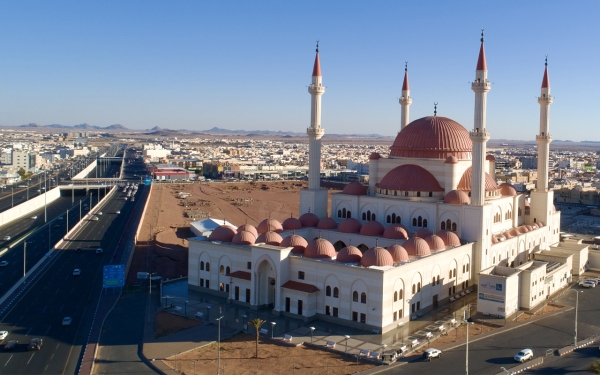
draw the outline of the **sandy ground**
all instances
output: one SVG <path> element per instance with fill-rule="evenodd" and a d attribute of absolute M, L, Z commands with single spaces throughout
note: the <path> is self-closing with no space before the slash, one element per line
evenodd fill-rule
<path fill-rule="evenodd" d="M 329 352 L 305 347 L 301 345 L 297 347 L 282 346 L 268 341 L 259 340 L 259 358 L 255 359 L 255 335 L 240 334 L 221 343 L 221 374 L 234 375 L 257 375 L 277 374 L 310 375 L 325 374 L 334 375 L 351 374 L 371 368 L 376 366 L 369 362 L 359 360 L 358 365 L 355 359 L 351 357 L 346 358 Z M 164 362 L 170 367 L 188 375 L 197 374 L 215 374 L 217 369 L 217 343 L 166 359 Z"/>
<path fill-rule="evenodd" d="M 158 312 L 155 317 L 156 333 L 156 337 L 161 337 L 203 324 L 203 322 L 196 319 L 192 319 L 165 312 Z"/>

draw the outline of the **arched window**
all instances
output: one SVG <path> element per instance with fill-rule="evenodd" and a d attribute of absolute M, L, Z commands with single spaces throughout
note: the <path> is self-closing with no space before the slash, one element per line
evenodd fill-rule
<path fill-rule="evenodd" d="M 371 212 L 369 209 L 367 212 L 367 220 L 370 221 L 371 221 Z"/>
<path fill-rule="evenodd" d="M 331 296 L 331 288 L 328 284 L 328 286 L 326 286 L 326 296 Z"/>
<path fill-rule="evenodd" d="M 210 263 L 208 262 L 206 262 L 206 271 L 210 271 Z"/>
<path fill-rule="evenodd" d="M 387 223 L 391 223 L 392 221 L 391 220 L 391 216 L 389 215 L 387 215 L 387 220 L 386 221 Z"/>
<path fill-rule="evenodd" d="M 435 286 L 435 275 L 432 279 L 432 286 Z"/>
<path fill-rule="evenodd" d="M 220 274 L 224 275 L 223 274 L 225 273 L 225 269 L 223 265 L 220 266 L 220 272 L 219 270 Z"/>
<path fill-rule="evenodd" d="M 428 225 L 427 220 L 428 219 L 424 219 L 423 222 L 423 227 L 426 228 L 427 228 Z"/>
<path fill-rule="evenodd" d="M 201 261 L 200 264 L 200 270 L 204 270 L 205 269 L 204 262 L 205 261 Z"/>
<path fill-rule="evenodd" d="M 403 297 L 403 292 L 402 288 L 399 292 L 399 299 L 402 299 Z"/>
<path fill-rule="evenodd" d="M 414 283 L 412 286 L 412 293 L 415 294 L 416 290 L 416 286 Z"/>
<path fill-rule="evenodd" d="M 395 222 L 396 218 L 396 214 L 394 212 L 391 217 L 392 218 L 392 222 Z"/>
<path fill-rule="evenodd" d="M 228 265 L 226 268 L 225 274 L 228 275 L 230 274 L 230 268 Z"/>
<path fill-rule="evenodd" d="M 402 217 L 398 216 L 396 218 L 395 224 L 396 223 L 400 224 L 401 222 L 401 218 Z"/>
<path fill-rule="evenodd" d="M 347 216 L 345 217 L 350 218 L 351 218 L 351 211 L 348 210 L 347 212 Z"/>
<path fill-rule="evenodd" d="M 465 273 L 465 266 L 463 263 L 462 272 Z"/>
<path fill-rule="evenodd" d="M 404 195 L 406 196 L 409 196 L 408 190 L 407 192 L 406 190 Z"/>
<path fill-rule="evenodd" d="M 419 281 L 417 284 L 417 292 L 420 292 L 421 288 L 421 285 Z"/>
<path fill-rule="evenodd" d="M 427 193 L 429 194 L 429 197 L 432 197 L 433 196 L 432 192 Z"/>
<path fill-rule="evenodd" d="M 358 302 L 358 293 L 359 292 L 355 291 L 353 293 L 353 302 Z"/>
<path fill-rule="evenodd" d="M 342 217 L 346 217 L 346 208 L 343 208 L 342 213 Z"/>
<path fill-rule="evenodd" d="M 493 264 L 495 264 L 496 263 L 495 259 L 496 259 L 494 255 L 493 260 Z"/>
<path fill-rule="evenodd" d="M 338 211 L 337 217 L 340 218 L 342 217 L 342 212 L 343 211 L 339 210 Z"/>
<path fill-rule="evenodd" d="M 453 271 L 453 277 L 456 277 L 456 268 L 454 268 Z"/>
<path fill-rule="evenodd" d="M 395 303 L 398 299 L 398 293 L 396 290 L 394 293 L 394 301 Z"/>
<path fill-rule="evenodd" d="M 339 298 L 339 289 L 336 287 L 334 287 L 333 292 L 333 297 L 335 298 Z"/>
<path fill-rule="evenodd" d="M 371 219 L 369 220 L 375 221 L 376 219 L 376 215 L 374 212 L 371 216 Z"/>
<path fill-rule="evenodd" d="M 466 267 L 466 272 L 469 272 L 469 265 L 467 262 Z"/>
<path fill-rule="evenodd" d="M 452 278 L 452 270 L 450 270 L 449 273 L 449 278 Z"/>
<path fill-rule="evenodd" d="M 362 220 L 365 221 L 367 220 L 367 215 L 364 211 L 362 214 Z"/>
<path fill-rule="evenodd" d="M 415 218 L 413 218 L 412 226 L 415 227 L 417 226 L 417 219 Z"/>
<path fill-rule="evenodd" d="M 422 223 L 422 218 L 420 215 L 418 218 L 418 227 L 422 227 L 423 221 Z"/>
<path fill-rule="evenodd" d="M 367 298 L 366 293 L 362 292 L 364 293 L 361 293 L 361 303 L 366 304 L 367 300 Z"/>
<path fill-rule="evenodd" d="M 452 223 L 452 231 L 456 231 L 457 229 L 456 223 Z"/>
<path fill-rule="evenodd" d="M 522 210 L 519 206 L 518 211 L 518 215 L 519 217 L 522 216 Z"/>
<path fill-rule="evenodd" d="M 452 223 L 450 219 L 447 219 L 446 224 L 447 229 L 450 229 L 451 227 L 451 223 Z"/>
<path fill-rule="evenodd" d="M 444 221 L 442 221 L 441 224 L 441 230 L 445 230 L 446 229 L 446 225 Z"/>
<path fill-rule="evenodd" d="M 419 191 L 418 191 L 416 196 L 419 197 L 421 196 L 421 192 Z"/>

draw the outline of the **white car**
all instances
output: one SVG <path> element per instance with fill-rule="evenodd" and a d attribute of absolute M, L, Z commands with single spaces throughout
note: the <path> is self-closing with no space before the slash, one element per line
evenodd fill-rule
<path fill-rule="evenodd" d="M 8 336 L 9 332 L 7 331 L 0 331 L 0 340 L 3 340 Z"/>
<path fill-rule="evenodd" d="M 103 249 L 101 248 L 97 248 L 95 252 L 97 253 L 95 254 L 99 254 L 103 253 Z"/>
<path fill-rule="evenodd" d="M 1 261 L 0 263 L 0 267 L 3 267 L 8 266 L 9 262 L 7 261 Z"/>
<path fill-rule="evenodd" d="M 73 276 L 80 276 L 81 274 L 81 270 L 76 268 L 76 269 L 73 270 Z"/>
<path fill-rule="evenodd" d="M 433 348 L 429 348 L 424 351 L 422 356 L 424 360 L 428 360 L 431 361 L 432 358 L 440 358 L 442 353 L 441 350 Z"/>
<path fill-rule="evenodd" d="M 35 215 L 31 217 L 31 219 L 35 220 L 39 217 Z"/>
<path fill-rule="evenodd" d="M 533 351 L 530 349 L 524 349 L 514 356 L 514 360 L 518 362 L 522 363 L 529 360 L 533 359 Z"/>
<path fill-rule="evenodd" d="M 596 287 L 596 283 L 592 281 L 587 280 L 583 280 L 579 282 L 578 285 L 587 288 L 592 288 Z"/>
<path fill-rule="evenodd" d="M 70 325 L 71 325 L 72 321 L 72 318 L 70 317 L 65 317 L 64 319 L 63 317 L 62 324 L 63 326 Z"/>
<path fill-rule="evenodd" d="M 9 241 L 11 238 L 11 236 L 7 236 L 9 235 L 3 237 L 4 241 Z"/>
<path fill-rule="evenodd" d="M 98 214 L 97 215 L 101 216 L 104 214 L 102 213 L 104 212 L 100 211 L 96 213 Z"/>
<path fill-rule="evenodd" d="M 119 214 L 122 212 L 119 210 L 118 210 L 114 213 Z"/>

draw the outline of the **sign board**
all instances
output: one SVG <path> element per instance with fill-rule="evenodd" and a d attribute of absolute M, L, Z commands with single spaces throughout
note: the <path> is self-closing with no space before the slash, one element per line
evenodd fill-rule
<path fill-rule="evenodd" d="M 148 279 L 149 273 L 147 272 L 137 272 L 137 278 L 140 279 Z"/>
<path fill-rule="evenodd" d="M 103 271 L 103 288 L 116 287 L 123 287 L 125 279 L 125 264 L 117 264 L 115 265 L 105 265 Z"/>
<path fill-rule="evenodd" d="M 150 186 L 152 182 L 152 178 L 148 177 L 144 177 L 143 180 L 144 185 L 146 186 Z"/>

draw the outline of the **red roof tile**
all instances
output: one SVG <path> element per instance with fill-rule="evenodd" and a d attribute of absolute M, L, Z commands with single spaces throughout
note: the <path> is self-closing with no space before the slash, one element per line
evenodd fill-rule
<path fill-rule="evenodd" d="M 318 52 L 316 54 L 314 66 L 312 76 L 322 76 L 321 72 L 319 55 Z"/>
<path fill-rule="evenodd" d="M 546 65 L 543 78 L 542 85 L 541 87 L 544 88 L 550 88 L 550 86 L 548 74 L 548 70 L 547 65 Z"/>
<path fill-rule="evenodd" d="M 481 45 L 478 59 L 477 66 L 476 70 L 481 71 L 487 71 L 486 57 L 485 55 L 484 44 L 482 41 Z"/>
<path fill-rule="evenodd" d="M 281 286 L 283 288 L 300 291 L 300 292 L 311 293 L 315 293 L 319 291 L 319 289 L 315 286 L 311 284 L 304 283 L 295 281 L 288 281 Z"/>
<path fill-rule="evenodd" d="M 251 279 L 251 273 L 249 272 L 239 270 L 233 272 L 228 275 L 226 276 L 228 276 L 239 279 L 250 281 Z"/>

